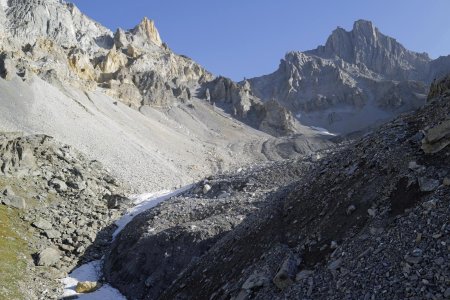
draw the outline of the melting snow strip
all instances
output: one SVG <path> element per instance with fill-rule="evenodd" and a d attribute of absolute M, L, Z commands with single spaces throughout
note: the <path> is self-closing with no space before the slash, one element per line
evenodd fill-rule
<path fill-rule="evenodd" d="M 172 197 L 176 196 L 190 189 L 193 185 L 189 185 L 174 191 L 162 191 L 155 193 L 144 194 L 138 196 L 132 197 L 135 206 L 128 211 L 123 217 L 115 222 L 115 223 L 118 228 L 116 230 L 113 234 L 113 240 L 123 229 L 128 223 L 132 221 L 135 216 L 145 211 L 154 207 L 160 203 L 167 200 Z"/>
<path fill-rule="evenodd" d="M 97 260 L 81 266 L 73 271 L 68 277 L 63 279 L 62 282 L 64 285 L 64 291 L 62 299 L 71 297 L 72 296 L 77 296 L 77 299 L 92 300 L 102 300 L 106 299 L 113 300 L 128 300 L 120 292 L 108 284 L 104 284 L 100 289 L 92 293 L 86 294 L 80 294 L 76 293 L 75 288 L 78 282 L 89 281 L 93 281 L 98 282 L 102 274 L 102 261 Z"/>
<path fill-rule="evenodd" d="M 323 128 L 314 126 L 309 126 L 314 130 L 319 131 L 319 133 L 325 135 L 336 136 L 336 134 L 332 133 L 327 130 Z"/>
<path fill-rule="evenodd" d="M 62 283 L 64 284 L 64 291 L 62 299 L 77 295 L 77 299 L 92 300 L 102 300 L 106 299 L 111 300 L 127 300 L 118 290 L 107 284 L 105 284 L 98 290 L 92 293 L 86 294 L 78 294 L 75 290 L 78 282 L 89 281 L 99 281 L 102 276 L 102 266 L 103 262 L 100 260 L 96 260 L 81 266 L 70 273 L 66 278 L 62 279 Z M 145 211 L 154 207 L 160 203 L 170 198 L 178 195 L 190 189 L 194 185 L 190 185 L 174 191 L 162 191 L 155 193 L 150 193 L 139 195 L 132 197 L 133 203 L 136 205 L 132 208 L 120 219 L 115 222 L 118 227 L 113 234 L 113 240 L 127 224 L 132 221 L 135 216 Z"/>

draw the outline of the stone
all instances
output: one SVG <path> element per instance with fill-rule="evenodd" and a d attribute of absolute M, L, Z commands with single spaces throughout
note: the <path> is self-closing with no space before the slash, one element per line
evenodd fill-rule
<path fill-rule="evenodd" d="M 49 183 L 50 186 L 54 188 L 55 188 L 55 190 L 59 192 L 63 192 L 67 191 L 67 186 L 65 182 L 59 179 L 55 178 L 53 178 Z"/>
<path fill-rule="evenodd" d="M 15 194 L 11 187 L 9 186 L 7 186 L 3 191 L 3 195 L 6 196 L 14 196 Z"/>
<path fill-rule="evenodd" d="M 128 200 L 129 199 L 125 197 L 120 195 L 114 194 L 110 195 L 106 195 L 102 198 L 107 201 L 107 205 L 108 209 L 116 209 L 120 207 L 121 203 L 126 203 Z"/>
<path fill-rule="evenodd" d="M 418 256 L 414 256 L 408 255 L 404 257 L 405 261 L 411 264 L 419 264 L 422 260 L 422 258 Z"/>
<path fill-rule="evenodd" d="M 445 186 L 450 186 L 450 177 L 446 177 L 445 179 L 444 177 L 443 184 Z"/>
<path fill-rule="evenodd" d="M 17 72 L 16 67 L 12 59 L 5 57 L 2 54 L 0 57 L 0 77 L 6 80 L 11 80 L 15 77 Z"/>
<path fill-rule="evenodd" d="M 442 257 L 440 257 L 436 259 L 435 258 L 434 263 L 440 266 L 444 264 L 445 262 L 444 258 Z"/>
<path fill-rule="evenodd" d="M 48 221 L 42 218 L 40 218 L 32 224 L 35 227 L 39 229 L 45 230 L 49 230 L 52 229 L 52 224 Z"/>
<path fill-rule="evenodd" d="M 347 215 L 351 215 L 356 209 L 356 206 L 352 204 L 353 205 L 351 205 L 346 209 L 346 213 Z"/>
<path fill-rule="evenodd" d="M 367 210 L 368 214 L 372 217 L 375 217 L 377 213 L 376 209 L 371 208 Z"/>
<path fill-rule="evenodd" d="M 203 194 L 207 194 L 212 188 L 209 184 L 206 184 L 204 185 L 202 190 Z"/>
<path fill-rule="evenodd" d="M 450 298 L 450 287 L 446 289 L 444 293 L 444 297 L 447 299 Z"/>
<path fill-rule="evenodd" d="M 443 122 L 428 130 L 422 142 L 422 149 L 425 153 L 432 154 L 436 153 L 447 147 L 450 143 L 450 119 Z"/>
<path fill-rule="evenodd" d="M 61 255 L 59 251 L 57 249 L 51 248 L 47 248 L 38 253 L 37 258 L 36 264 L 39 266 L 53 266 L 57 264 L 60 260 Z"/>
<path fill-rule="evenodd" d="M 59 231 L 50 229 L 51 230 L 46 230 L 45 232 L 46 236 L 50 239 L 56 239 L 61 237 L 61 233 Z"/>
<path fill-rule="evenodd" d="M 283 290 L 293 284 L 297 269 L 300 263 L 300 260 L 294 256 L 293 255 L 289 255 L 284 261 L 280 267 L 277 273 L 273 279 L 273 283 L 281 290 Z"/>
<path fill-rule="evenodd" d="M 79 293 L 83 294 L 90 293 L 94 292 L 99 289 L 102 285 L 99 283 L 97 282 L 86 281 L 82 282 L 78 282 L 75 289 L 76 292 Z"/>
<path fill-rule="evenodd" d="M 439 180 L 424 177 L 420 177 L 418 181 L 419 183 L 420 191 L 425 192 L 431 192 L 437 189 L 440 185 L 440 184 Z"/>
<path fill-rule="evenodd" d="M 27 206 L 26 202 L 23 198 L 18 196 L 11 195 L 9 196 L 8 196 L 1 198 L 1 201 L 4 205 L 18 209 L 25 209 Z"/>
<path fill-rule="evenodd" d="M 296 281 L 301 281 L 308 278 L 313 274 L 314 274 L 314 271 L 308 270 L 303 270 L 297 274 L 296 277 Z"/>
<path fill-rule="evenodd" d="M 414 171 L 420 172 L 425 170 L 425 167 L 417 164 L 415 161 L 413 161 L 409 163 L 408 168 Z"/>
<path fill-rule="evenodd" d="M 338 259 L 337 259 L 333 261 L 328 265 L 328 269 L 332 271 L 336 270 L 341 267 L 342 261 L 342 259 L 340 258 Z"/>
<path fill-rule="evenodd" d="M 266 285 L 269 283 L 269 279 L 265 276 L 261 274 L 254 273 L 246 280 L 242 286 L 242 289 L 247 290 L 252 290 L 252 289 L 261 287 Z"/>
<path fill-rule="evenodd" d="M 73 180 L 68 180 L 66 183 L 68 187 L 69 187 L 76 190 L 82 190 L 86 189 L 86 183 L 84 181 L 78 180 L 79 181 Z"/>

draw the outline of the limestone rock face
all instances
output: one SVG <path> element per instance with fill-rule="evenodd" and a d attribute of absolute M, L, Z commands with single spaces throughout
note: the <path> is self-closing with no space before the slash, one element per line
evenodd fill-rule
<path fill-rule="evenodd" d="M 18 74 L 21 78 L 30 78 L 35 74 L 53 84 L 66 83 L 87 90 L 93 90 L 99 87 L 105 90 L 106 94 L 117 98 L 126 104 L 137 109 L 144 105 L 159 107 L 168 107 L 180 100 L 184 101 L 190 98 L 190 91 L 204 81 L 212 79 L 212 75 L 196 63 L 187 57 L 174 54 L 163 42 L 153 21 L 145 18 L 135 28 L 128 30 L 118 29 L 115 34 L 81 13 L 74 5 L 57 0 L 14 0 L 3 2 L 0 9 L 0 37 L 9 36 L 0 46 L 0 75 L 4 78 L 10 80 Z"/>
<path fill-rule="evenodd" d="M 127 57 L 122 53 L 117 51 L 115 46 L 113 46 L 113 47 L 108 53 L 105 58 L 99 65 L 101 72 L 109 74 L 109 73 L 113 73 L 117 72 L 120 68 L 125 66 L 127 63 Z"/>
<path fill-rule="evenodd" d="M 290 52 L 281 60 L 278 70 L 271 74 L 249 80 L 253 94 L 264 101 L 275 99 L 293 113 L 303 124 L 325 128 L 331 132 L 346 133 L 359 130 L 389 120 L 400 113 L 416 109 L 425 103 L 429 83 L 435 78 L 450 72 L 450 58 L 442 57 L 433 61 L 424 53 L 416 53 L 408 50 L 394 39 L 382 34 L 370 21 L 358 20 L 350 32 L 338 27 L 331 35 L 324 46 L 320 46 L 316 49 L 304 52 Z"/>
<path fill-rule="evenodd" d="M 290 112 L 276 101 L 263 102 L 257 97 L 253 95 L 248 82 L 242 84 L 238 84 L 227 78 L 223 77 L 219 77 L 205 84 L 203 88 L 205 99 L 222 108 L 238 119 L 251 126 L 274 136 L 281 136 L 296 133 L 300 125 Z"/>
<path fill-rule="evenodd" d="M 87 51 L 94 51 L 100 48 L 109 48 L 112 44 L 111 32 L 104 27 L 90 19 L 79 11 L 73 4 L 66 3 L 56 0 L 11 0 L 6 10 L 7 24 L 12 36 L 24 43 L 34 44 L 41 37 L 46 37 L 65 47 L 77 47 Z"/>
<path fill-rule="evenodd" d="M 356 65 L 363 64 L 376 73 L 384 75 L 385 79 L 402 80 L 416 80 L 421 79 L 426 72 L 428 64 L 431 60 L 427 54 L 416 53 L 408 50 L 394 39 L 382 34 L 370 21 L 360 20 L 354 23 L 352 31 L 348 32 L 341 28 L 337 28 L 328 39 L 325 45 L 307 53 L 315 55 L 325 58 L 332 58 L 336 55 L 345 61 Z"/>
<path fill-rule="evenodd" d="M 153 20 L 149 20 L 146 16 L 131 32 L 134 34 L 134 38 L 137 40 L 138 39 L 142 39 L 143 42 L 147 42 L 149 41 L 157 45 L 158 46 L 162 46 L 162 41 L 160 37 L 159 33 L 155 25 Z"/>

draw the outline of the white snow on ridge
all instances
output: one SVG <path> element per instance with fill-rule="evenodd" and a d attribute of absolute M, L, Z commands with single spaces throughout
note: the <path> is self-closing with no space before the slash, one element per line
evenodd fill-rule
<path fill-rule="evenodd" d="M 103 300 L 107 299 L 112 300 L 128 300 L 120 292 L 111 286 L 107 284 L 103 285 L 100 289 L 92 293 L 86 294 L 79 294 L 75 292 L 75 288 L 78 282 L 89 281 L 99 281 L 102 273 L 102 263 L 99 259 L 98 261 L 93 261 L 78 268 L 73 271 L 68 277 L 63 279 L 62 282 L 64 285 L 64 292 L 62 298 L 76 295 L 78 298 L 76 299 L 93 300 Z"/>
<path fill-rule="evenodd" d="M 170 191 L 166 190 L 155 193 L 150 193 L 139 195 L 132 197 L 135 206 L 128 211 L 124 216 L 115 222 L 118 228 L 116 230 L 113 234 L 113 240 L 123 229 L 128 223 L 132 221 L 135 216 L 145 211 L 154 207 L 160 203 L 170 198 L 178 195 L 186 191 L 192 187 L 192 185 L 189 185 L 174 191 Z"/>

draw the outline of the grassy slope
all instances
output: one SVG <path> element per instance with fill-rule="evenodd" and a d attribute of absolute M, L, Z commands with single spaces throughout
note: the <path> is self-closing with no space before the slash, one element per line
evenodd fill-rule
<path fill-rule="evenodd" d="M 0 299 L 23 299 L 24 295 L 21 293 L 19 282 L 21 282 L 26 269 L 26 257 L 29 256 L 27 244 L 22 237 L 23 237 L 24 228 L 20 228 L 23 222 L 20 218 L 17 210 L 7 208 L 6 206 L 0 205 Z"/>

